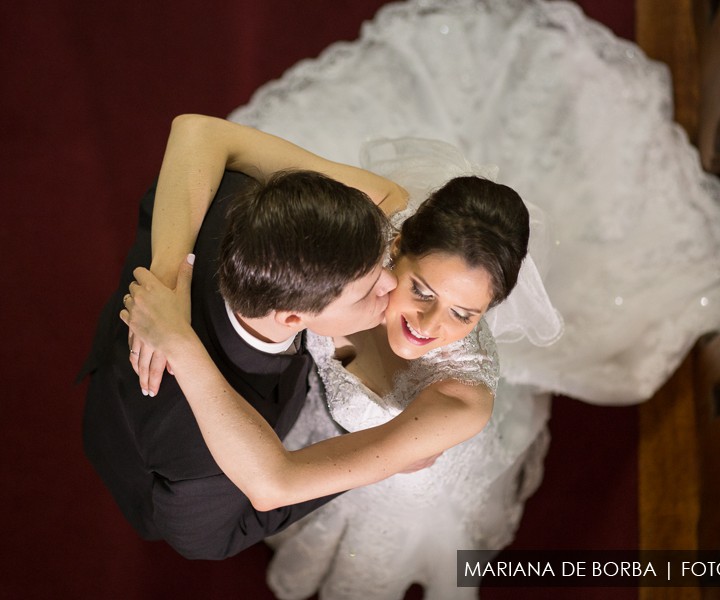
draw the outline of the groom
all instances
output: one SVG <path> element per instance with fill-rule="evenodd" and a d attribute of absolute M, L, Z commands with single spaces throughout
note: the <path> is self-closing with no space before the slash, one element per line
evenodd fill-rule
<path fill-rule="evenodd" d="M 313 172 L 283 173 L 262 186 L 241 173 L 226 172 L 200 231 L 195 248 L 192 291 L 192 324 L 217 366 L 232 386 L 264 416 L 282 439 L 292 427 L 304 403 L 312 361 L 302 342 L 305 326 L 325 335 L 344 335 L 379 324 L 395 281 L 381 270 L 387 221 L 363 193 Z M 292 523 L 328 501 L 328 497 L 264 512 L 257 511 L 217 466 L 203 440 L 193 414 L 173 376 L 165 375 L 156 397 L 143 396 L 129 359 L 127 328 L 118 317 L 135 266 L 151 264 L 150 230 L 155 190 L 153 186 L 142 200 L 137 238 L 127 258 L 118 289 L 103 311 L 92 351 L 82 372 L 91 375 L 83 423 L 84 450 L 130 523 L 144 539 L 164 539 L 186 558 L 219 559 L 231 556 Z"/>

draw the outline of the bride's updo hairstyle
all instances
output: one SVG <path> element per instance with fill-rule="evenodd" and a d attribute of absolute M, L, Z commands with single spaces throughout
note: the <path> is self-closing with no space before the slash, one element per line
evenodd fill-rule
<path fill-rule="evenodd" d="M 402 226 L 398 249 L 400 255 L 409 255 L 419 258 L 429 254 L 439 252 L 462 257 L 471 268 L 484 268 L 490 276 L 493 290 L 492 307 L 503 301 L 510 293 L 516 284 L 521 264 L 527 252 L 529 236 L 529 213 L 520 196 L 511 188 L 476 176 L 461 176 L 453 179 L 432 194 Z"/>

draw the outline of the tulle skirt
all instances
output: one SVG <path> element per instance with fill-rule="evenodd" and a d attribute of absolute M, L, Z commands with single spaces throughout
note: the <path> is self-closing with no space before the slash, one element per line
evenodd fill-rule
<path fill-rule="evenodd" d="M 384 6 L 374 20 L 365 24 L 358 42 L 334 44 L 317 59 L 300 62 L 280 79 L 261 88 L 248 105 L 235 110 L 229 118 L 278 134 L 328 158 L 358 165 L 361 145 L 368 139 L 411 136 L 442 140 L 457 146 L 473 163 L 499 165 L 499 179 L 545 212 L 549 226 L 549 255 L 535 259 L 544 266 L 546 289 L 566 322 L 563 339 L 548 348 L 519 343 L 500 347 L 504 375 L 511 381 L 597 403 L 624 404 L 646 400 L 669 377 L 700 334 L 720 326 L 720 182 L 700 169 L 698 154 L 672 119 L 670 80 L 665 66 L 647 59 L 635 44 L 616 38 L 608 29 L 584 16 L 575 4 L 534 0 L 418 0 Z"/>

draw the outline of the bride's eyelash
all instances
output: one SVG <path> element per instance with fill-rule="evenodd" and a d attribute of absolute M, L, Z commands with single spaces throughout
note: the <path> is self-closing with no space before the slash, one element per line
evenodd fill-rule
<path fill-rule="evenodd" d="M 412 293 L 420 299 L 426 301 L 432 299 L 432 295 L 428 295 L 423 293 L 417 286 L 417 284 L 413 281 L 411 281 L 411 289 Z"/>
<path fill-rule="evenodd" d="M 423 293 L 418 287 L 415 281 L 411 281 L 411 290 L 414 295 L 419 299 L 423 301 L 428 301 L 432 299 L 432 295 L 428 295 Z M 457 319 L 464 324 L 468 324 L 471 322 L 471 318 L 467 316 L 462 315 L 453 310 L 452 312 L 456 319 Z"/>
<path fill-rule="evenodd" d="M 455 311 L 452 311 L 456 318 L 464 324 L 467 324 L 471 322 L 471 318 L 470 317 L 461 315 Z"/>

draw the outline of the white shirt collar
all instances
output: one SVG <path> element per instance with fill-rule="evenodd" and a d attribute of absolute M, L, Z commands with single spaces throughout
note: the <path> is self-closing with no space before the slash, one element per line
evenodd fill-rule
<path fill-rule="evenodd" d="M 279 354 L 288 350 L 294 342 L 295 336 L 292 336 L 287 340 L 279 342 L 265 342 L 256 338 L 245 329 L 227 303 L 225 302 L 226 311 L 233 327 L 240 337 L 247 343 L 254 348 L 263 352 L 274 354 Z"/>

